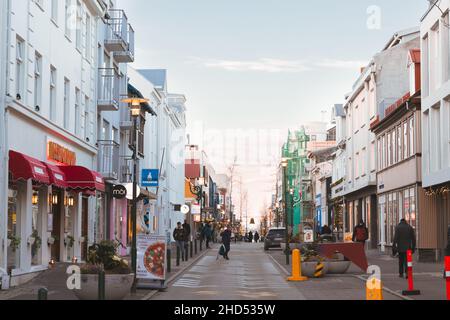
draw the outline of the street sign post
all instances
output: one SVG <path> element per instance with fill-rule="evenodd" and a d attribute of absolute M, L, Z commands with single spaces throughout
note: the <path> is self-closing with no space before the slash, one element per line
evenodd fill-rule
<path fill-rule="evenodd" d="M 146 187 L 158 187 L 159 185 L 159 170 L 157 169 L 142 169 L 141 180 L 141 186 Z"/>

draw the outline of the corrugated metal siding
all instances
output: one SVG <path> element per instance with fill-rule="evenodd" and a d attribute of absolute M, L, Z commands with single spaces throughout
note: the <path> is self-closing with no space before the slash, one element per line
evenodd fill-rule
<path fill-rule="evenodd" d="M 420 229 L 419 244 L 418 248 L 427 248 L 442 249 L 447 246 L 447 230 L 450 223 L 450 194 L 437 196 L 427 196 L 422 188 L 419 194 L 421 213 L 419 217 L 419 227 Z"/>
<path fill-rule="evenodd" d="M 426 195 L 424 189 L 419 187 L 418 190 L 419 207 L 418 224 L 418 248 L 424 249 L 431 248 L 437 248 L 438 243 L 437 230 L 437 203 L 434 197 L 430 197 Z"/>

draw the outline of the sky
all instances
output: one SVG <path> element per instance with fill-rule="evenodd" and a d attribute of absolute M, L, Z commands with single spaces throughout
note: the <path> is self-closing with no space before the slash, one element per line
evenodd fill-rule
<path fill-rule="evenodd" d="M 308 121 L 328 121 L 332 104 L 341 103 L 357 78 L 361 67 L 365 66 L 376 52 L 380 51 L 396 31 L 417 26 L 428 5 L 427 0 L 324 0 L 320 1 L 288 0 L 119 0 L 119 6 L 124 9 L 136 33 L 136 59 L 133 68 L 162 68 L 168 70 L 168 90 L 173 93 L 186 94 L 188 127 L 192 144 L 198 144 L 205 149 L 217 171 L 224 171 L 238 157 L 237 176 L 242 176 L 243 188 L 248 191 L 248 219 L 256 217 L 269 200 L 275 185 L 275 173 L 280 151 L 279 141 L 286 136 L 288 128 L 297 128 Z"/>

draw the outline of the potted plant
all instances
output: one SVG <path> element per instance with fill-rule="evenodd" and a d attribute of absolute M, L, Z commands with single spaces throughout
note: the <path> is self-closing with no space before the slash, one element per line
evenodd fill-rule
<path fill-rule="evenodd" d="M 58 237 L 51 235 L 52 236 L 48 237 L 47 242 L 48 245 L 50 246 L 56 242 L 57 240 L 58 242 Z"/>
<path fill-rule="evenodd" d="M 333 274 L 343 274 L 347 272 L 351 265 L 351 261 L 347 260 L 341 253 L 337 252 L 331 257 L 326 259 L 329 265 L 328 272 L 328 273 Z"/>
<path fill-rule="evenodd" d="M 65 238 L 64 242 L 65 246 L 69 246 L 67 247 L 72 248 L 74 245 L 75 240 L 73 236 L 69 235 L 68 234 Z"/>
<path fill-rule="evenodd" d="M 21 238 L 11 234 L 9 235 L 8 236 L 8 240 L 10 240 L 10 247 L 11 247 L 13 252 L 15 252 L 19 247 L 21 242 Z"/>
<path fill-rule="evenodd" d="M 30 235 L 27 239 L 27 243 L 30 247 L 31 246 L 33 245 L 35 241 L 35 237 L 31 236 Z"/>
<path fill-rule="evenodd" d="M 113 241 L 103 241 L 98 244 L 91 246 L 88 251 L 87 263 L 81 266 L 81 290 L 74 290 L 75 295 L 82 300 L 96 300 L 98 296 L 98 273 L 103 270 L 105 273 L 105 292 L 107 300 L 121 300 L 130 292 L 134 279 L 134 275 L 128 264 L 128 261 L 116 255 L 117 247 Z"/>
<path fill-rule="evenodd" d="M 32 234 L 32 238 L 33 236 L 35 240 L 34 241 L 31 248 L 32 252 L 32 256 L 34 257 L 37 253 L 40 248 L 41 248 L 42 244 L 42 240 L 39 236 L 37 230 L 34 230 Z"/>
<path fill-rule="evenodd" d="M 317 266 L 321 262 L 323 265 L 322 276 L 326 275 L 328 271 L 329 266 L 327 262 L 323 257 L 321 257 L 317 249 L 317 243 L 313 243 L 311 244 L 306 244 L 302 246 L 301 251 L 301 261 L 302 275 L 310 278 L 314 278 Z"/>

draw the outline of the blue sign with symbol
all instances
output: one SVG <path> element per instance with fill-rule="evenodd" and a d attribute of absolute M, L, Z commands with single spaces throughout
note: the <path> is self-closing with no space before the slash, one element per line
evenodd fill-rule
<path fill-rule="evenodd" d="M 144 187 L 158 187 L 159 185 L 159 170 L 157 169 L 142 169 L 141 180 L 141 186 Z"/>

